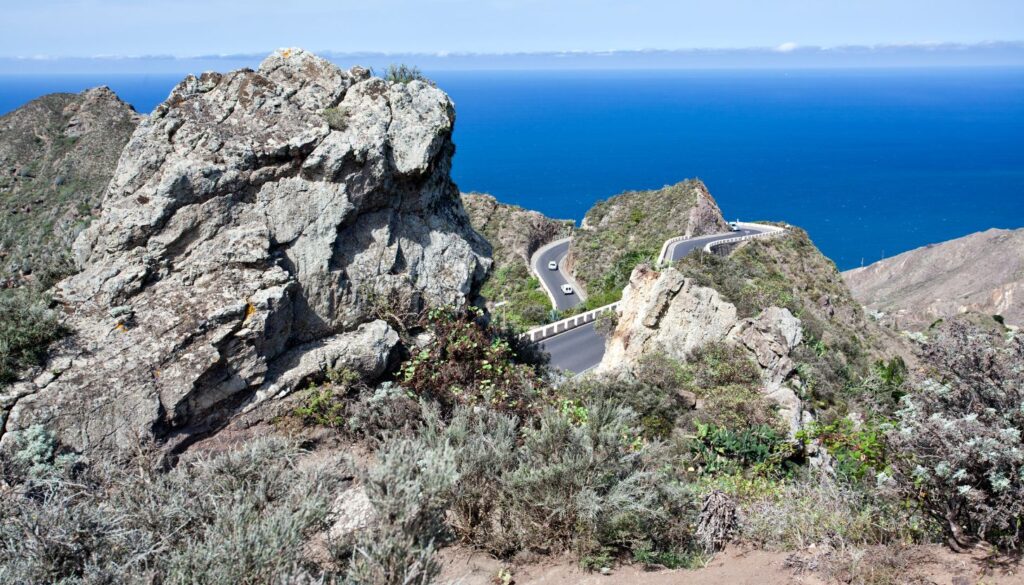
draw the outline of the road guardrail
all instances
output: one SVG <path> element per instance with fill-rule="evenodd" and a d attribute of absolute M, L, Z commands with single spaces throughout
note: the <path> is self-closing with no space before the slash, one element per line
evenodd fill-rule
<path fill-rule="evenodd" d="M 714 247 L 745 241 L 757 238 L 772 237 L 785 232 L 785 229 L 780 227 L 761 224 L 741 222 L 737 222 L 737 226 L 743 229 L 755 229 L 764 230 L 757 233 L 744 235 L 711 242 L 704 246 L 704 252 L 711 253 Z"/>
<path fill-rule="evenodd" d="M 523 334 L 522 337 L 526 338 L 533 342 L 539 341 L 595 321 L 600 314 L 606 312 L 616 310 L 620 303 L 616 302 L 583 313 L 532 329 Z"/>

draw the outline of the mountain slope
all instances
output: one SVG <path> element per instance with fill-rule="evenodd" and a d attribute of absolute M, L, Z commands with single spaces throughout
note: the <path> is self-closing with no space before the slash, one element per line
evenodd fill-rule
<path fill-rule="evenodd" d="M 73 239 L 91 218 L 111 177 L 121 152 L 141 118 L 130 106 L 119 99 L 109 88 L 100 87 L 77 94 L 58 93 L 41 97 L 0 118 L 0 281 L 28 275 L 48 262 L 53 256 L 66 254 Z"/>
<path fill-rule="evenodd" d="M 904 329 L 920 329 L 939 319 L 970 311 L 1001 315 L 1009 324 L 1024 325 L 1024 229 L 1012 230 L 991 229 L 953 240 L 912 250 L 864 267 L 844 272 L 843 276 L 856 298 L 870 310 L 883 312 L 891 324 Z"/>

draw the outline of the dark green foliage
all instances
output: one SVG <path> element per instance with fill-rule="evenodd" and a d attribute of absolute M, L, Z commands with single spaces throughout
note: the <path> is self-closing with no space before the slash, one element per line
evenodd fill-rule
<path fill-rule="evenodd" d="M 447 412 L 457 404 L 482 405 L 501 410 L 523 413 L 536 411 L 540 407 L 544 387 L 536 368 L 525 363 L 527 350 L 515 336 L 495 330 L 482 320 L 482 311 L 474 307 L 462 309 L 443 307 L 430 310 L 425 324 L 433 341 L 413 354 L 401 367 L 401 383 L 420 397 L 438 401 Z"/>
<path fill-rule="evenodd" d="M 796 454 L 793 445 L 787 441 L 784 435 L 771 426 L 761 425 L 740 430 L 733 430 L 697 422 L 696 427 L 696 437 L 689 443 L 694 465 L 699 472 L 708 474 L 723 473 L 735 473 L 744 469 L 751 469 L 756 472 L 771 475 L 776 475 L 784 471 L 788 460 Z"/>
<path fill-rule="evenodd" d="M 481 289 L 481 295 L 493 302 L 504 303 L 492 311 L 492 315 L 499 323 L 523 330 L 549 322 L 549 314 L 551 305 L 550 298 L 540 287 L 539 280 L 530 274 L 529 270 L 520 261 L 502 267 L 494 271 Z"/>
<path fill-rule="evenodd" d="M 651 264 L 656 261 L 657 251 L 649 249 L 641 249 L 631 251 L 618 258 L 613 265 L 604 272 L 600 278 L 587 285 L 588 298 L 582 307 L 586 310 L 591 310 L 621 300 L 623 290 L 628 283 L 633 270 L 640 264 Z"/>
<path fill-rule="evenodd" d="M 49 308 L 48 298 L 34 287 L 23 287 L 14 289 L 0 290 L 0 386 L 14 381 L 23 370 L 41 364 L 51 343 L 65 335 L 66 331 L 60 322 L 57 312 Z"/>
<path fill-rule="evenodd" d="M 872 421 L 857 425 L 848 418 L 842 418 L 829 424 L 812 423 L 808 425 L 797 434 L 797 438 L 804 441 L 817 440 L 825 447 L 830 455 L 835 458 L 837 472 L 852 481 L 869 480 L 873 482 L 876 474 L 886 469 L 886 455 L 884 443 L 884 425 Z"/>

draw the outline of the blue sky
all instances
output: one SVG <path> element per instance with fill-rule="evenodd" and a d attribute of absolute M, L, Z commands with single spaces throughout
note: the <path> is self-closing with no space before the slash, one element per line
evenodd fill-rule
<path fill-rule="evenodd" d="M 969 43 L 1024 40 L 1024 0 L 397 0 L 247 0 L 35 0 L 28 2 L 4 0 L 0 13 L 0 57 L 66 57 L 264 53 L 280 45 L 341 52 L 512 52 L 818 46 L 937 43 Z"/>

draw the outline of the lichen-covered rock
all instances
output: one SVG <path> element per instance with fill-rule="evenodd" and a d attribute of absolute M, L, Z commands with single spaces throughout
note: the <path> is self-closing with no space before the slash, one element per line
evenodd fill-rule
<path fill-rule="evenodd" d="M 735 307 L 723 299 L 714 289 L 698 286 L 691 280 L 684 278 L 677 270 L 670 268 L 660 273 L 642 266 L 633 271 L 628 288 L 624 290 L 616 328 L 607 341 L 605 354 L 596 371 L 600 374 L 630 369 L 645 355 L 661 354 L 684 361 L 691 352 L 704 344 L 725 339 L 738 322 Z"/>
<path fill-rule="evenodd" d="M 428 304 L 471 303 L 489 267 L 489 245 L 472 230 L 450 177 L 454 110 L 446 94 L 424 82 L 388 83 L 357 67 L 347 72 L 303 50 L 285 49 L 269 57 L 258 69 L 186 78 L 138 129 L 125 148 L 105 197 L 101 217 L 76 241 L 75 252 L 82 271 L 57 286 L 76 336 L 66 351 L 72 364 L 44 384 L 27 383 L 8 407 L 7 432 L 40 421 L 57 431 L 63 441 L 76 448 L 125 446 L 152 440 L 171 450 L 183 447 L 197 435 L 217 429 L 232 413 L 287 393 L 326 368 L 348 368 L 370 379 L 383 373 L 399 338 L 385 322 L 375 320 L 375 305 L 402 303 L 412 310 Z"/>
<path fill-rule="evenodd" d="M 779 414 L 793 434 L 800 428 L 804 411 L 800 400 L 791 386 L 795 383 L 796 365 L 790 354 L 801 343 L 803 334 L 800 321 L 785 308 L 769 307 L 755 318 L 738 319 L 736 307 L 722 298 L 716 290 L 698 285 L 673 268 L 658 272 L 643 266 L 634 270 L 628 287 L 624 290 L 617 323 L 606 344 L 605 355 L 596 370 L 597 375 L 630 376 L 647 355 L 662 355 L 685 362 L 695 350 L 709 343 L 723 342 L 745 347 L 760 366 L 762 375 L 762 393 L 779 405 Z"/>

